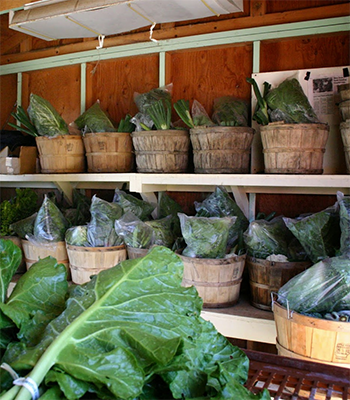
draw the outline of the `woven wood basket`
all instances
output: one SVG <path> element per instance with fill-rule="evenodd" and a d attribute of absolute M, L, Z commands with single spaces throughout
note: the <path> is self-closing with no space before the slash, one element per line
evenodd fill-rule
<path fill-rule="evenodd" d="M 221 259 L 214 259 L 194 258 L 183 256 L 179 254 L 184 264 L 184 269 L 182 285 L 186 287 L 194 285 L 203 301 L 203 306 L 210 308 L 228 307 L 238 303 L 240 289 L 244 267 L 245 265 L 246 255 L 232 257 Z"/>
<path fill-rule="evenodd" d="M 83 140 L 80 135 L 60 135 L 62 136 L 50 137 L 46 137 L 42 136 L 36 137 L 36 142 L 38 149 L 41 168 L 41 173 L 77 173 L 85 171 L 85 152 Z"/>
<path fill-rule="evenodd" d="M 131 135 L 136 157 L 136 162 L 137 172 L 146 173 L 181 173 L 187 171 L 189 154 L 190 140 L 188 131 L 182 130 L 160 130 L 156 131 L 151 131 L 133 132 Z"/>
<path fill-rule="evenodd" d="M 248 256 L 246 261 L 246 265 L 248 269 L 250 289 L 250 302 L 254 307 L 265 310 L 271 311 L 271 294 L 278 291 L 284 284 L 288 282 L 291 278 L 300 273 L 312 265 L 312 262 L 280 262 L 258 259 Z"/>
<path fill-rule="evenodd" d="M 247 127 L 202 127 L 198 126 L 190 130 L 190 136 L 193 149 L 193 160 L 195 173 L 210 173 L 214 174 L 225 173 L 250 173 L 250 158 L 251 144 L 253 139 L 254 129 Z"/>
<path fill-rule="evenodd" d="M 340 124 L 340 128 L 342 140 L 344 147 L 346 165 L 347 173 L 350 174 L 350 120 L 343 122 Z"/>
<path fill-rule="evenodd" d="M 86 153 L 88 172 L 112 172 L 121 173 L 130 172 L 133 170 L 134 158 L 131 135 L 126 132 L 101 132 L 97 133 L 88 133 L 83 138 Z"/>
<path fill-rule="evenodd" d="M 126 260 L 127 256 L 126 246 L 125 245 L 109 247 L 91 247 L 75 246 L 66 244 L 70 264 L 71 274 L 73 283 L 80 284 L 90 281 L 91 276 L 98 274 L 101 271 L 114 267 L 122 261 Z"/>
<path fill-rule="evenodd" d="M 350 326 L 349 322 L 341 322 L 315 318 L 290 311 L 273 301 L 273 310 L 277 333 L 277 346 L 279 354 L 289 357 L 318 362 L 350 368 Z"/>
<path fill-rule="evenodd" d="M 265 173 L 296 174 L 322 174 L 323 170 L 323 158 L 329 133 L 329 126 L 325 124 L 286 124 L 278 122 L 274 122 L 260 128 L 264 155 L 265 169 Z"/>

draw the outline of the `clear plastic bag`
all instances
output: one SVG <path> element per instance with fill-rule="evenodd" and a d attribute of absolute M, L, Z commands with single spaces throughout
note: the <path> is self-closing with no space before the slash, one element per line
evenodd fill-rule
<path fill-rule="evenodd" d="M 27 234 L 28 235 L 33 235 L 34 231 L 34 224 L 37 216 L 37 212 L 26 218 L 11 224 L 10 227 L 11 230 L 22 239 L 26 239 Z"/>
<path fill-rule="evenodd" d="M 180 221 L 182 234 L 187 246 L 183 251 L 182 254 L 187 257 L 210 258 L 224 258 L 227 251 L 227 247 L 229 232 L 230 229 L 235 222 L 237 217 L 225 217 L 221 218 L 213 217 L 193 217 L 180 213 L 178 214 Z"/>
<path fill-rule="evenodd" d="M 92 106 L 77 118 L 74 122 L 78 129 L 82 130 L 84 134 L 87 133 L 110 132 L 116 132 L 117 130 L 105 111 L 103 111 L 98 100 Z"/>
<path fill-rule="evenodd" d="M 149 91 L 141 94 L 137 92 L 134 93 L 134 101 L 137 106 L 139 111 L 143 114 L 146 114 L 147 108 L 151 105 L 155 103 L 160 100 L 171 101 L 172 97 L 172 89 L 173 85 L 171 82 L 170 84 L 160 87 L 152 89 Z"/>
<path fill-rule="evenodd" d="M 122 240 L 116 233 L 114 226 L 115 220 L 119 219 L 122 216 L 123 212 L 122 208 L 116 203 L 111 203 L 101 199 L 94 195 L 92 199 L 90 210 L 91 215 L 91 219 L 87 226 L 88 226 L 87 233 L 88 241 L 91 247 L 107 247 L 122 245 Z"/>
<path fill-rule="evenodd" d="M 350 310 L 350 258 L 346 256 L 339 256 L 325 259 L 315 264 L 303 272 L 295 276 L 279 289 L 277 301 L 283 306 L 299 313 L 323 313 L 344 310 Z"/>
<path fill-rule="evenodd" d="M 115 230 L 118 236 L 122 238 L 125 244 L 130 247 L 135 248 L 148 249 L 153 245 L 154 241 L 154 232 L 151 226 L 142 221 L 131 212 L 126 212 L 122 217 L 115 221 Z"/>
<path fill-rule="evenodd" d="M 138 198 L 133 195 L 126 192 L 117 188 L 114 193 L 113 202 L 118 204 L 122 209 L 124 213 L 130 212 L 132 213 L 143 221 L 150 219 L 151 214 L 154 210 L 156 206 L 148 202 Z"/>
<path fill-rule="evenodd" d="M 164 246 L 170 248 L 172 248 L 176 238 L 173 232 L 172 226 L 172 215 L 168 215 L 168 216 L 161 219 L 146 221 L 145 223 L 153 229 L 154 235 L 154 244 Z"/>
<path fill-rule="evenodd" d="M 207 112 L 202 104 L 196 100 L 194 100 L 192 104 L 191 112 L 194 125 L 195 126 L 215 126 L 215 124 L 210 118 Z"/>
<path fill-rule="evenodd" d="M 70 245 L 78 246 L 89 247 L 90 245 L 88 241 L 87 232 L 88 228 L 86 224 L 82 226 L 77 226 L 69 228 L 66 232 L 65 239 L 66 243 Z"/>
<path fill-rule="evenodd" d="M 168 216 L 168 215 L 172 216 L 172 230 L 175 237 L 180 237 L 181 233 L 180 222 L 177 214 L 183 212 L 182 207 L 165 192 L 158 192 L 158 196 L 157 215 L 158 219 L 164 218 Z"/>
<path fill-rule="evenodd" d="M 220 126 L 237 126 L 248 127 L 248 117 L 249 109 L 248 104 L 246 101 L 236 98 L 233 96 L 222 96 L 214 100 L 213 107 L 212 121 Z"/>

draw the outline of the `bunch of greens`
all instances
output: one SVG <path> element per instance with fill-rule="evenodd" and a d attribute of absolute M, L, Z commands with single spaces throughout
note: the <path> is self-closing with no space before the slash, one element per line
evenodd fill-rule
<path fill-rule="evenodd" d="M 22 276 L 10 298 L 0 306 L 7 319 L 15 324 L 19 332 L 24 332 L 26 327 L 30 328 L 31 335 L 21 335 L 8 346 L 2 361 L 8 364 L 20 375 L 32 379 L 39 387 L 41 398 L 45 400 L 55 398 L 78 399 L 85 396 L 103 399 L 126 399 L 145 400 L 149 399 L 210 398 L 250 400 L 271 398 L 267 390 L 258 395 L 254 395 L 242 386 L 247 378 L 249 363 L 247 356 L 216 331 L 213 325 L 200 317 L 202 302 L 194 287 L 186 288 L 181 286 L 183 265 L 179 257 L 168 249 L 157 246 L 144 257 L 126 261 L 93 277 L 91 281 L 81 286 L 74 285 L 69 289 L 64 275 L 66 271 L 62 264 L 53 264 L 51 260 L 41 260 Z M 7 371 L 1 370 L 1 385 L 7 400 L 28 400 L 31 395 L 27 389 L 13 386 Z M 33 308 L 36 315 L 46 317 L 39 323 L 32 318 Z M 34 308 L 30 307 L 32 297 L 35 301 Z M 26 307 L 17 307 L 25 302 Z M 45 268 L 41 268 L 42 263 L 46 263 Z M 48 297 L 53 300 L 48 304 Z"/>
<path fill-rule="evenodd" d="M 171 102 L 168 100 L 163 100 L 161 99 L 150 105 L 145 111 L 152 121 L 157 131 L 158 130 L 167 130 L 171 129 Z"/>
<path fill-rule="evenodd" d="M 64 216 L 68 222 L 70 226 L 82 225 L 87 223 L 90 219 L 91 215 L 90 214 L 91 199 L 83 194 L 80 190 L 73 190 L 73 196 L 72 207 L 66 208 L 61 207 L 62 212 Z"/>
<path fill-rule="evenodd" d="M 213 126 L 215 125 L 208 115 L 204 107 L 196 100 L 194 100 L 192 105 L 191 112 L 189 106 L 189 101 L 181 99 L 174 103 L 174 108 L 177 113 L 181 119 L 189 128 L 193 128 L 197 126 Z"/>
<path fill-rule="evenodd" d="M 0 236 L 12 235 L 14 231 L 11 227 L 12 224 L 23 219 L 28 217 L 34 213 L 38 209 L 37 204 L 38 196 L 35 191 L 29 188 L 21 189 L 17 188 L 15 192 L 15 196 L 9 200 L 5 200 L 1 202 L 0 207 Z"/>
<path fill-rule="evenodd" d="M 34 224 L 33 232 L 33 236 L 29 235 L 29 239 L 42 244 L 54 242 L 64 241 L 65 233 L 68 228 L 68 223 L 60 210 L 49 197 L 45 193 L 44 199 L 35 219 Z"/>
<path fill-rule="evenodd" d="M 302 261 L 307 259 L 306 252 L 299 242 L 293 235 L 285 225 L 283 216 L 273 218 L 270 222 L 262 219 L 250 222 L 248 229 L 243 233 L 244 242 L 249 256 L 261 259 L 265 259 L 272 255 L 283 255 L 290 261 Z"/>
<path fill-rule="evenodd" d="M 173 228 L 173 220 L 171 214 L 163 218 L 155 220 L 145 221 L 145 223 L 152 228 L 153 232 L 154 240 L 154 244 L 164 246 L 169 248 L 173 248 L 172 247 L 176 238 L 174 235 L 172 228 Z"/>
<path fill-rule="evenodd" d="M 300 242 L 305 250 L 309 258 L 315 263 L 325 258 L 334 256 L 340 247 L 340 236 L 341 234 L 339 220 L 339 208 L 336 202 L 335 205 L 317 213 L 312 214 L 305 217 L 301 217 L 297 219 L 283 218 L 287 227 Z"/>
<path fill-rule="evenodd" d="M 37 212 L 30 216 L 14 223 L 10 225 L 10 228 L 16 235 L 22 239 L 26 239 L 27 235 L 31 236 L 32 235 L 34 234 L 34 226 L 37 216 Z"/>
<path fill-rule="evenodd" d="M 270 90 L 266 96 L 266 101 L 269 109 L 271 110 L 270 115 L 270 119 L 272 122 L 277 121 L 283 121 L 286 123 L 320 123 L 313 109 L 298 80 L 294 78 L 285 80 L 274 89 Z"/>
<path fill-rule="evenodd" d="M 134 95 L 134 100 L 136 104 L 138 109 L 142 114 L 146 114 L 149 107 L 159 101 L 166 103 L 171 104 L 171 93 L 172 85 L 168 85 L 163 87 L 155 88 L 147 92 L 141 94 L 136 92 Z"/>
<path fill-rule="evenodd" d="M 237 126 L 248 127 L 248 113 L 249 111 L 247 102 L 243 100 L 236 98 L 232 96 L 222 96 L 214 100 L 212 118 L 213 122 L 220 126 Z"/>
<path fill-rule="evenodd" d="M 340 227 L 341 232 L 340 243 L 340 254 L 344 254 L 344 255 L 348 254 L 350 258 L 350 196 L 344 196 L 341 192 L 337 192 L 337 200 L 339 205 Z"/>
<path fill-rule="evenodd" d="M 345 310 L 350 310 L 350 259 L 347 255 L 343 256 L 328 258 L 318 262 L 308 269 L 294 277 L 278 290 L 278 302 L 282 305 L 287 307 L 299 313 L 322 313 Z"/>
<path fill-rule="evenodd" d="M 197 217 L 229 217 L 236 216 L 236 222 L 230 229 L 228 241 L 228 246 L 232 247 L 238 244 L 239 236 L 248 228 L 249 222 L 245 215 L 237 204 L 228 193 L 225 187 L 221 186 L 217 186 L 212 194 L 210 194 L 202 203 L 194 202 Z M 244 248 L 237 249 L 236 253 L 244 252 Z"/>
<path fill-rule="evenodd" d="M 93 132 L 91 133 L 106 132 L 115 132 L 116 129 L 106 113 L 102 110 L 99 101 L 96 101 L 92 106 L 77 118 L 74 122 L 78 129 L 82 130 L 85 133 Z"/>
<path fill-rule="evenodd" d="M 21 125 L 19 126 L 14 124 L 10 122 L 7 124 L 10 126 L 25 133 L 35 137 L 39 136 L 38 132 L 35 126 L 31 121 L 29 117 L 26 113 L 22 106 L 18 105 L 16 113 L 11 113 L 11 116 L 15 118 Z"/>
<path fill-rule="evenodd" d="M 182 235 L 187 246 L 182 253 L 186 257 L 207 258 L 215 259 L 218 258 L 224 258 L 227 252 L 229 232 L 235 222 L 237 217 L 194 217 L 179 213 L 180 224 Z"/>
<path fill-rule="evenodd" d="M 118 126 L 118 132 L 123 132 L 132 133 L 135 129 L 135 124 L 132 122 L 131 121 L 132 118 L 130 114 L 125 115 L 125 119 L 121 119 Z"/>
<path fill-rule="evenodd" d="M 126 212 L 121 218 L 115 221 L 115 228 L 117 235 L 121 237 L 126 245 L 130 247 L 135 248 L 147 249 L 151 247 L 154 243 L 154 231 L 152 227 L 141 220 L 131 212 Z"/>
<path fill-rule="evenodd" d="M 121 217 L 123 213 L 123 210 L 119 204 L 113 202 L 111 203 L 101 199 L 94 195 L 91 202 L 90 212 L 91 214 L 91 219 L 87 226 L 87 235 L 90 246 L 95 247 L 108 247 L 120 245 L 122 240 L 116 233 L 114 227 L 115 221 Z"/>
<path fill-rule="evenodd" d="M 165 192 L 158 192 L 158 203 L 157 207 L 158 219 L 164 218 L 168 216 L 172 216 L 172 230 L 175 237 L 180 237 L 181 235 L 180 220 L 179 222 L 178 213 L 183 213 L 182 207 Z"/>
<path fill-rule="evenodd" d="M 266 97 L 272 85 L 267 82 L 264 82 L 264 91 L 262 95 L 256 82 L 253 78 L 246 78 L 247 82 L 253 86 L 253 90 L 256 97 L 257 103 L 253 115 L 252 119 L 256 121 L 261 125 L 268 125 L 270 121 L 268 110 L 268 106 L 266 101 Z"/>
<path fill-rule="evenodd" d="M 173 105 L 176 112 L 183 122 L 190 128 L 194 128 L 195 125 L 190 112 L 189 101 L 187 100 L 181 99 L 176 102 Z"/>
<path fill-rule="evenodd" d="M 67 244 L 77 246 L 90 247 L 87 234 L 88 230 L 88 229 L 87 225 L 83 225 L 81 226 L 75 226 L 68 229 L 67 230 L 65 236 L 65 240 Z"/>
<path fill-rule="evenodd" d="M 113 202 L 118 204 L 122 209 L 124 213 L 130 212 L 132 213 L 143 221 L 149 219 L 151 215 L 155 208 L 155 206 L 148 202 L 138 198 L 131 194 L 117 188 L 114 193 Z"/>
<path fill-rule="evenodd" d="M 68 135 L 69 133 L 68 125 L 67 124 L 56 110 L 49 101 L 35 94 L 30 94 L 30 103 L 28 109 L 28 114 L 30 119 L 32 123 L 35 127 L 39 136 L 46 136 L 53 137 L 59 135 Z"/>

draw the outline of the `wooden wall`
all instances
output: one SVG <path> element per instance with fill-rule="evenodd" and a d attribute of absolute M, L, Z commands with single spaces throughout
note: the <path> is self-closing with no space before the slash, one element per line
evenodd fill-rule
<path fill-rule="evenodd" d="M 248 42 L 237 45 L 214 47 L 192 50 L 174 51 L 166 55 L 166 83 L 173 83 L 173 101 L 183 98 L 200 101 L 210 114 L 213 101 L 216 97 L 229 94 L 250 101 L 251 89 L 245 78 L 252 74 L 253 57 L 252 44 Z M 349 0 L 301 0 L 297 1 L 261 0 L 244 0 L 245 8 L 244 13 L 207 19 L 188 23 L 164 24 L 156 29 L 155 35 L 161 39 L 225 30 L 349 15 Z M 159 64 L 158 55 L 145 55 L 134 57 L 88 63 L 86 72 L 87 80 L 86 104 L 89 108 L 97 99 L 116 123 L 128 113 L 135 114 L 137 110 L 133 97 L 135 92 L 144 92 L 158 86 L 158 76 Z M 326 67 L 346 65 L 350 60 L 349 32 L 333 34 L 261 41 L 260 71 L 264 72 L 297 69 Z M 22 104 L 27 107 L 30 93 L 35 93 L 49 100 L 68 123 L 72 122 L 80 113 L 80 69 L 78 65 L 23 73 Z M 15 33 L 6 27 L 6 15 L 1 15 L 0 46 L 1 50 L 0 63 L 5 64 L 72 52 L 85 50 L 96 47 L 96 40 L 66 40 L 47 42 Z M 332 204 L 335 196 L 325 196 L 321 199 L 302 195 L 301 200 L 289 202 L 283 196 L 259 195 L 257 201 L 258 211 L 270 211 L 270 208 L 285 211 L 292 216 L 301 212 L 309 211 L 315 200 L 321 209 L 326 204 Z M 1 126 L 5 125 L 16 99 L 17 80 L 15 75 L 0 76 L 1 93 L 0 102 L 0 118 Z M 139 41 L 148 41 L 148 28 L 106 39 L 105 47 Z M 190 207 L 196 197 L 202 194 L 174 194 L 186 207 Z"/>

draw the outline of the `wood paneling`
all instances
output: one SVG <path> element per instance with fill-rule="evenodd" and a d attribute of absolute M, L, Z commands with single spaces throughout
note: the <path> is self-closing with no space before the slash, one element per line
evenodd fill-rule
<path fill-rule="evenodd" d="M 79 116 L 80 110 L 80 66 L 76 65 L 29 72 L 22 75 L 23 82 L 22 99 L 22 103 L 25 108 L 28 108 L 30 92 L 40 96 L 49 101 L 52 105 L 68 124 L 75 120 Z"/>
<path fill-rule="evenodd" d="M 167 78 L 168 83 L 173 82 L 173 100 L 185 99 L 190 101 L 197 100 L 206 108 L 207 112 L 211 114 L 214 99 L 226 95 L 231 95 L 241 99 L 250 100 L 250 89 L 249 85 L 246 81 L 246 77 L 251 75 L 252 69 L 252 48 L 251 44 L 245 44 L 228 48 L 216 48 L 172 53 L 171 58 L 171 65 L 169 75 Z"/>
<path fill-rule="evenodd" d="M 128 113 L 135 115 L 138 111 L 133 98 L 135 92 L 144 93 L 154 88 L 158 87 L 158 78 L 159 68 L 158 55 L 149 55 L 136 57 L 88 64 L 87 69 L 87 92 L 86 105 L 88 109 L 96 100 L 100 100 L 101 106 L 117 124 Z"/>
<path fill-rule="evenodd" d="M 17 98 L 17 74 L 12 74 L 10 75 L 0 76 L 0 89 L 1 87 L 0 96 L 0 129 L 11 130 L 13 129 L 9 126 L 7 124 L 8 121 L 15 123 L 14 118 L 10 117 L 10 113 L 15 110 L 14 108 Z"/>
<path fill-rule="evenodd" d="M 326 36 L 321 35 L 295 39 L 286 39 L 278 41 L 266 41 L 261 43 L 260 72 L 264 72 L 288 70 L 311 68 L 333 67 L 337 66 L 348 65 L 350 60 L 350 54 L 349 31 L 341 34 Z"/>
<path fill-rule="evenodd" d="M 266 0 L 266 13 L 275 13 L 289 11 L 297 10 L 301 10 L 309 8 L 320 7 L 331 5 L 348 4 L 349 6 L 349 12 L 350 10 L 350 4 L 349 0 L 294 0 L 280 1 L 282 0 L 276 1 Z"/>

